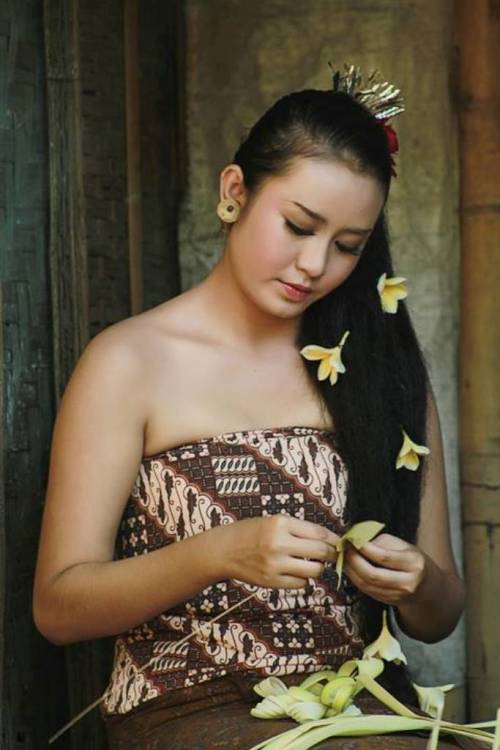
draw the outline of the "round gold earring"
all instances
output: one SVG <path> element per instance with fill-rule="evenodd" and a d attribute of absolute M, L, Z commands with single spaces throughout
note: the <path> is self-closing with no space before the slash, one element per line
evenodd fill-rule
<path fill-rule="evenodd" d="M 217 214 L 222 221 L 229 223 L 235 222 L 238 218 L 240 210 L 240 206 L 239 202 L 232 198 L 227 198 L 220 201 L 217 207 Z"/>

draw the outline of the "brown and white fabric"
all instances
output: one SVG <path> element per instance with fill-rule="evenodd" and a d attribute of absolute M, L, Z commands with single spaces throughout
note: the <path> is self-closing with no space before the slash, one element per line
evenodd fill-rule
<path fill-rule="evenodd" d="M 361 656 L 364 647 L 356 620 L 357 590 L 344 578 L 338 591 L 334 567 L 327 568 L 320 579 L 310 578 L 304 589 L 275 589 L 258 587 L 236 579 L 217 582 L 186 601 L 116 638 L 114 666 L 101 709 L 104 717 L 128 713 L 144 703 L 179 688 L 185 688 L 226 675 L 241 673 L 264 676 L 313 672 L 328 666 L 334 668 L 347 659 Z M 232 523 L 244 518 L 283 513 L 327 526 L 339 535 L 345 532 L 346 468 L 335 445 L 334 431 L 298 425 L 279 428 L 236 431 L 198 440 L 144 458 L 122 518 L 117 539 L 117 559 L 142 555 L 220 525 Z M 251 594 L 256 596 L 213 624 L 208 622 Z M 179 641 L 192 632 L 191 639 L 177 647 Z M 168 570 L 164 577 L 168 586 Z"/>

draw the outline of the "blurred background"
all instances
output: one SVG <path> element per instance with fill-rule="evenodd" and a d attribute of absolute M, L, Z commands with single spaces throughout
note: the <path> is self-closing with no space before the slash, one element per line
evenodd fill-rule
<path fill-rule="evenodd" d="M 219 256 L 223 241 L 216 212 L 219 175 L 254 122 L 277 98 L 292 90 L 331 87 L 330 67 L 354 62 L 367 74 L 373 67 L 403 91 L 407 110 L 393 121 L 401 143 L 388 209 L 396 274 L 408 278 L 408 305 L 429 364 L 442 424 L 454 550 L 468 587 L 467 613 L 453 634 L 440 644 L 426 645 L 401 636 L 415 682 L 425 685 L 456 684 L 447 697 L 446 716 L 473 721 L 493 718 L 500 701 L 500 443 L 499 355 L 500 259 L 500 0 L 130 0 L 0 0 L 0 410 L 3 426 L 0 453 L 0 649 L 1 747 L 7 750 L 47 748 L 47 738 L 104 691 L 111 664 L 110 639 L 55 648 L 34 629 L 31 611 L 32 582 L 45 489 L 52 427 L 60 396 L 87 340 L 108 325 L 153 306 L 201 281 Z M 104 750 L 106 745 L 100 717 L 95 710 L 53 745 L 56 750 Z"/>

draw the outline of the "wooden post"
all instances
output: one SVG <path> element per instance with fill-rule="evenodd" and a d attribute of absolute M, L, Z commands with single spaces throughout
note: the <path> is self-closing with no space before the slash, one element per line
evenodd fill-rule
<path fill-rule="evenodd" d="M 138 25 L 138 13 L 137 0 L 124 0 L 124 38 L 126 109 L 127 163 L 127 190 L 129 246 L 130 290 L 130 311 L 133 316 L 143 310 L 142 249 L 142 207 L 140 117 L 139 58 Z"/>
<path fill-rule="evenodd" d="M 463 496 L 465 570 L 468 593 L 467 620 L 469 719 L 474 720 L 494 718 L 500 700 L 500 640 L 499 613 L 500 588 L 500 451 L 499 367 L 500 273 L 498 246 L 500 231 L 500 79 L 498 72 L 498 51 L 500 47 L 500 2 L 483 0 L 458 0 L 456 25 L 459 71 L 459 105 L 461 172 L 461 269 L 460 420 L 461 473 Z"/>
<path fill-rule="evenodd" d="M 49 199 L 50 207 L 49 254 L 52 302 L 55 385 L 55 396 L 57 404 L 80 354 L 88 341 L 89 334 L 88 317 L 88 282 L 82 170 L 80 79 L 78 33 L 79 0 L 44 0 L 44 15 L 49 147 Z"/>

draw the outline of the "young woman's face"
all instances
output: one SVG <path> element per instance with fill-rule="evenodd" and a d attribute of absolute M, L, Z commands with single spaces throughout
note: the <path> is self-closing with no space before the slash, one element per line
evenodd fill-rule
<path fill-rule="evenodd" d="M 245 207 L 245 192 L 230 191 L 244 205 L 240 217 L 232 226 L 228 241 L 231 266 L 242 291 L 261 307 L 282 318 L 299 314 L 311 304 L 329 293 L 341 284 L 355 268 L 384 204 L 384 197 L 381 186 L 372 176 L 354 172 L 341 162 L 321 161 L 302 158 L 296 161 L 291 172 L 283 177 L 269 179 L 254 200 Z M 311 290 L 308 294 L 297 294 L 285 284 L 299 284 Z"/>

